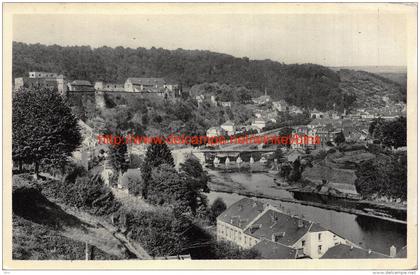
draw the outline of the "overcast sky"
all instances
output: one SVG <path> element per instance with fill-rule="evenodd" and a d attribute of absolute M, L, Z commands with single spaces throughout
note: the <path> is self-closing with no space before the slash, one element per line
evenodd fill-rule
<path fill-rule="evenodd" d="M 270 59 L 286 63 L 314 63 L 330 66 L 406 66 L 406 21 L 404 16 L 386 14 L 340 15 L 281 15 L 267 14 L 263 15 L 241 14 L 168 15 L 85 15 L 15 15 L 13 26 L 14 41 L 33 43 L 67 45 L 89 45 L 93 47 L 108 46 L 112 47 L 121 46 L 134 48 L 141 47 L 149 48 L 153 46 L 169 49 L 201 49 L 230 54 L 237 57 L 247 56 L 252 59 Z"/>

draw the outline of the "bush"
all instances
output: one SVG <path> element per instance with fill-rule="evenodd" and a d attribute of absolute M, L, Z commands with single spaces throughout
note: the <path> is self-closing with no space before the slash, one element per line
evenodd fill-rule
<path fill-rule="evenodd" d="M 127 185 L 128 191 L 129 193 L 136 196 L 141 194 L 142 190 L 143 182 L 142 178 L 133 178 L 129 177 L 127 181 Z"/>
<path fill-rule="evenodd" d="M 211 223 L 214 224 L 216 224 L 217 217 L 227 209 L 226 205 L 223 200 L 224 199 L 218 198 L 216 198 L 216 199 L 213 203 L 210 208 L 209 218 Z"/>
<path fill-rule="evenodd" d="M 78 178 L 73 182 L 67 181 L 60 181 L 52 180 L 47 184 L 45 186 L 43 191 L 49 195 L 70 206 L 72 206 L 85 209 L 92 213 L 100 215 L 107 215 L 118 210 L 120 206 L 120 203 L 116 201 L 109 187 L 105 186 L 102 179 L 98 174 L 89 178 L 86 176 Z"/>
<path fill-rule="evenodd" d="M 185 247 L 187 242 L 187 236 L 186 234 L 191 225 L 191 221 L 183 216 L 176 216 L 171 212 L 161 210 L 157 210 L 152 212 L 139 210 L 121 208 L 118 212 L 120 227 L 125 227 L 127 230 L 127 236 L 141 244 L 151 256 L 164 256 L 181 254 Z"/>
<path fill-rule="evenodd" d="M 78 177 L 86 176 L 88 173 L 84 167 L 76 164 L 70 164 L 66 169 L 66 173 L 64 179 L 64 181 L 71 183 L 74 183 Z"/>
<path fill-rule="evenodd" d="M 260 253 L 254 249 L 243 249 L 236 245 L 232 243 L 223 241 L 217 241 L 213 240 L 207 249 L 206 254 L 203 258 L 210 259 L 256 259 L 261 258 Z"/>

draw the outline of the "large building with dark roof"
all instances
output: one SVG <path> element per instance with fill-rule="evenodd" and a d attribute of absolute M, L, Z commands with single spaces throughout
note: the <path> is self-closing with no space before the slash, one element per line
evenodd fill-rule
<path fill-rule="evenodd" d="M 254 248 L 260 252 L 263 258 L 273 259 L 308 258 L 319 259 L 331 248 L 340 244 L 354 245 L 349 241 L 318 224 L 300 217 L 289 215 L 270 205 L 259 202 L 248 198 L 244 198 L 235 203 L 224 212 L 217 219 L 217 235 L 218 239 L 232 242 L 243 248 Z"/>

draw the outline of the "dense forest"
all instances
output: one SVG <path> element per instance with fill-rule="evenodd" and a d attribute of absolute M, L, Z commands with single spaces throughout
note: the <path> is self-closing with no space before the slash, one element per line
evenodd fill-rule
<path fill-rule="evenodd" d="M 140 47 L 136 49 L 120 47 L 112 48 L 108 47 L 92 48 L 88 46 L 72 46 L 64 47 L 56 45 L 49 46 L 38 44 L 13 43 L 13 77 L 25 76 L 29 71 L 48 71 L 62 73 L 69 79 L 84 79 L 92 81 L 124 82 L 127 77 L 163 77 L 169 82 L 180 84 L 185 88 L 189 88 L 196 84 L 217 82 L 221 84 L 240 85 L 253 90 L 265 91 L 275 99 L 286 99 L 287 102 L 301 107 L 316 108 L 320 110 L 326 110 L 336 108 L 346 108 L 354 102 L 355 98 L 351 94 L 345 93 L 339 87 L 340 79 L 339 75 L 328 68 L 313 64 L 295 64 L 289 65 L 269 60 L 251 60 L 247 58 L 238 58 L 228 55 L 206 51 L 177 49 L 172 51 L 159 48 L 146 49 Z"/>

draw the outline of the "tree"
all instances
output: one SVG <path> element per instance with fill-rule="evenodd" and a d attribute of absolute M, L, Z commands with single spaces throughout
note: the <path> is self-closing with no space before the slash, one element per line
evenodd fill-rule
<path fill-rule="evenodd" d="M 375 138 L 380 138 L 382 135 L 380 131 L 382 127 L 382 126 L 385 122 L 386 121 L 382 118 L 380 117 L 373 119 L 373 120 L 369 126 L 369 134 Z"/>
<path fill-rule="evenodd" d="M 202 166 L 198 160 L 194 158 L 190 157 L 186 159 L 184 163 L 181 163 L 180 167 L 180 171 L 185 174 L 186 177 L 192 182 L 193 182 L 196 187 L 196 189 L 201 191 L 202 192 L 208 193 L 210 190 L 207 184 L 209 180 L 209 177 L 206 171 L 203 170 Z"/>
<path fill-rule="evenodd" d="M 152 169 L 162 164 L 167 164 L 174 167 L 174 160 L 172 156 L 171 152 L 169 148 L 166 143 L 158 144 L 156 143 L 149 146 L 147 150 L 145 159 L 141 167 L 142 176 L 143 180 L 142 195 L 145 198 L 147 198 Z"/>
<path fill-rule="evenodd" d="M 197 194 L 189 181 L 182 175 L 177 172 L 174 167 L 166 163 L 165 162 L 152 170 L 147 198 L 148 201 L 156 205 L 162 205 L 173 206 L 175 212 L 180 213 L 185 213 L 189 212 L 195 214 Z"/>
<path fill-rule="evenodd" d="M 386 121 L 382 118 L 378 118 L 372 121 L 370 125 L 369 130 L 372 136 L 382 144 L 388 147 L 392 147 L 396 148 L 406 146 L 407 140 L 406 117 L 400 117 L 396 119 L 391 121 Z"/>
<path fill-rule="evenodd" d="M 277 147 L 274 153 L 273 154 L 273 159 L 278 159 L 276 160 L 281 161 L 284 156 L 284 155 L 280 147 Z"/>
<path fill-rule="evenodd" d="M 406 146 L 407 142 L 407 137 L 406 118 L 404 117 L 400 117 L 392 121 L 387 122 L 382 125 L 382 137 L 381 141 L 383 145 L 396 148 Z"/>
<path fill-rule="evenodd" d="M 407 158 L 406 153 L 400 153 L 388 155 L 382 154 L 377 156 L 376 158 L 362 163 L 357 167 L 356 174 L 357 178 L 355 182 L 356 190 L 364 197 L 369 198 L 375 196 L 385 196 L 389 198 L 399 198 L 405 200 L 407 197 Z"/>
<path fill-rule="evenodd" d="M 123 140 L 120 144 L 111 144 L 110 151 L 110 158 L 112 166 L 113 167 L 115 171 L 117 171 L 116 175 L 119 175 L 119 173 L 124 173 L 127 171 L 129 164 L 127 160 L 127 146 Z M 115 136 L 122 137 L 120 133 Z"/>
<path fill-rule="evenodd" d="M 217 217 L 227 209 L 227 207 L 222 198 L 218 197 L 213 203 L 210 208 L 210 214 L 209 212 L 210 218 L 210 222 L 214 224 L 216 223 L 216 221 Z"/>
<path fill-rule="evenodd" d="M 13 160 L 18 162 L 20 167 L 22 163 L 33 163 L 35 166 L 35 176 L 38 177 L 40 164 L 45 163 L 63 167 L 72 153 L 81 143 L 82 138 L 79 129 L 77 120 L 56 90 L 45 89 L 41 88 L 23 89 L 14 94 L 12 106 L 13 110 L 12 117 L 12 131 L 13 135 L 12 144 L 12 156 Z"/>
<path fill-rule="evenodd" d="M 340 144 L 345 142 L 345 137 L 343 132 L 341 131 L 342 132 L 338 133 L 334 139 L 334 141 L 336 144 Z"/>
<path fill-rule="evenodd" d="M 296 182 L 300 180 L 301 178 L 301 165 L 300 158 L 298 158 L 293 162 L 293 166 L 291 171 L 289 175 L 289 180 L 293 182 Z"/>

